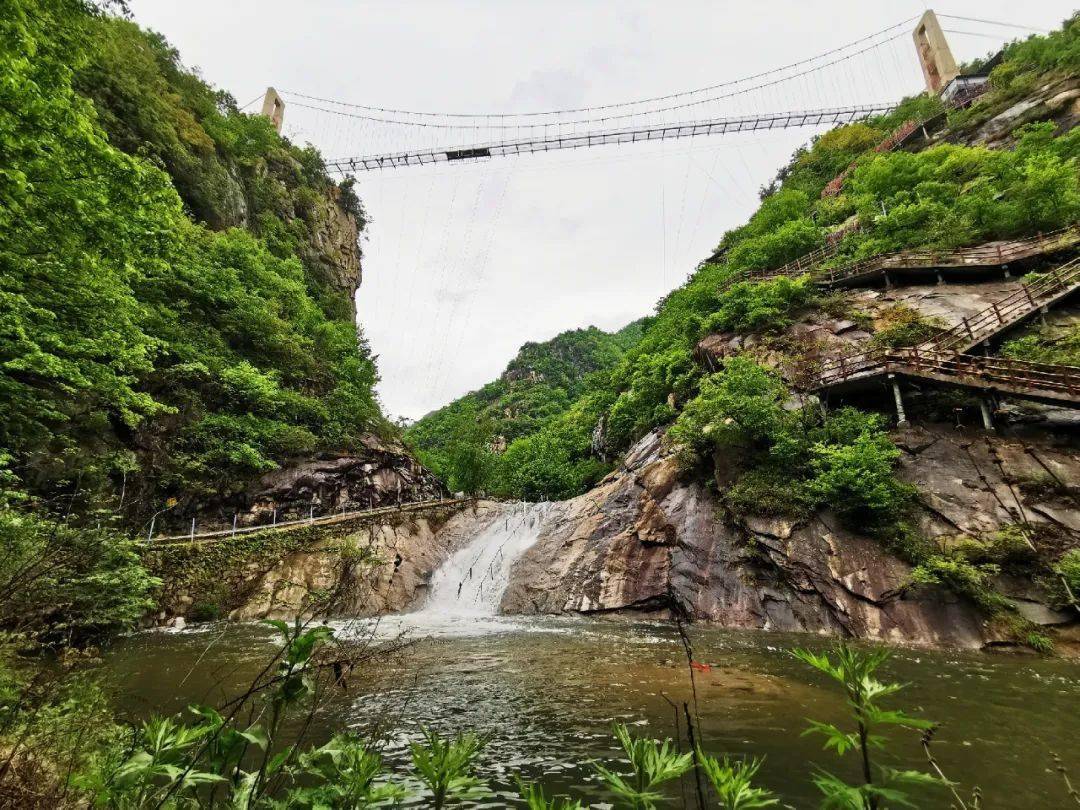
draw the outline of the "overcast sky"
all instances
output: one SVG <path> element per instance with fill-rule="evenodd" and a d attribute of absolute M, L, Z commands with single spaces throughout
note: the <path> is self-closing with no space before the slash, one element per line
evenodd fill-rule
<path fill-rule="evenodd" d="M 796 129 L 528 155 L 438 169 L 425 167 L 359 174 L 357 188 L 373 221 L 365 240 L 364 280 L 358 296 L 360 323 L 379 358 L 381 399 L 388 414 L 415 418 L 496 377 L 521 344 L 589 324 L 613 330 L 645 314 L 708 254 L 725 230 L 743 222 L 757 206 L 757 190 L 815 130 Z M 596 1 L 380 2 L 253 0 L 131 0 L 136 21 L 166 34 L 188 64 L 245 104 L 268 87 L 357 104 L 446 112 L 522 112 L 613 103 L 707 86 L 821 54 L 925 11 L 922 0 L 741 0 L 737 2 L 600 2 Z M 747 100 L 734 113 L 885 101 L 920 89 L 922 80 L 907 33 L 890 45 L 831 69 L 850 76 L 818 77 Z M 310 140 L 330 157 L 380 153 L 411 145 L 369 123 L 287 106 L 285 133 L 299 142 Z M 1050 29 L 1072 12 L 1073 0 L 951 0 L 933 4 L 936 12 Z M 958 61 L 985 54 L 1019 32 L 980 21 L 942 20 Z M 468 133 L 431 131 L 427 143 L 472 141 Z M 665 120 L 709 117 L 696 109 Z"/>

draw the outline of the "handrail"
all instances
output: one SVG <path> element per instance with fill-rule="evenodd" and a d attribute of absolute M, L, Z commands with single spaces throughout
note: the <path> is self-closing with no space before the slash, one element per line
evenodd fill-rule
<path fill-rule="evenodd" d="M 770 270 L 744 270 L 728 278 L 721 289 L 740 281 L 763 280 L 783 276 L 799 276 L 811 273 L 811 281 L 816 285 L 827 287 L 845 280 L 893 269 L 909 269 L 921 267 L 980 266 L 1001 266 L 1041 254 L 1057 252 L 1080 244 L 1080 224 L 1075 223 L 1047 233 L 1016 240 L 998 240 L 968 247 L 948 249 L 915 249 L 882 254 L 853 262 L 841 267 L 819 273 L 814 273 L 822 262 L 836 254 L 836 245 L 826 245 L 778 268 Z"/>
<path fill-rule="evenodd" d="M 969 247 L 940 250 L 934 249 L 900 251 L 867 258 L 817 276 L 812 279 L 814 283 L 827 286 L 843 280 L 889 269 L 904 269 L 922 267 L 942 267 L 972 265 L 990 265 L 999 266 L 1041 254 L 1059 251 L 1080 244 L 1080 225 L 1072 224 L 1049 233 L 1018 240 L 997 241 Z"/>
<path fill-rule="evenodd" d="M 822 363 L 812 383 L 813 387 L 824 387 L 855 378 L 883 372 L 890 358 L 912 351 L 928 355 L 935 352 L 960 354 L 1009 327 L 1036 310 L 1052 303 L 1080 286 L 1080 257 L 1076 257 L 1043 276 L 1021 284 L 1018 289 L 971 317 L 965 318 L 957 325 L 909 349 L 901 350 L 877 349 L 836 357 Z"/>
<path fill-rule="evenodd" d="M 191 534 L 158 537 L 148 541 L 144 539 L 143 546 L 151 546 L 205 542 L 209 540 L 230 538 L 237 535 L 277 530 L 305 525 L 324 525 L 344 522 L 358 517 L 416 511 L 428 507 L 446 506 L 467 503 L 473 498 L 452 498 L 416 501 L 371 509 L 337 513 L 316 518 L 300 519 L 260 525 Z"/>
<path fill-rule="evenodd" d="M 771 269 L 743 269 L 725 279 L 720 288 L 722 291 L 739 282 L 745 281 L 770 279 L 785 276 L 797 277 L 813 271 L 823 262 L 836 254 L 841 240 L 851 233 L 856 233 L 863 228 L 859 223 L 853 227 L 845 228 L 826 236 L 826 244 L 796 258 L 777 268 Z"/>
<path fill-rule="evenodd" d="M 926 376 L 936 372 L 943 376 L 972 379 L 988 384 L 997 383 L 1022 387 L 1036 393 L 1063 393 L 1080 400 L 1080 367 L 1032 362 L 1007 358 L 957 354 L 935 351 L 927 353 L 915 348 L 890 352 L 886 361 L 886 369 L 915 376 Z"/>

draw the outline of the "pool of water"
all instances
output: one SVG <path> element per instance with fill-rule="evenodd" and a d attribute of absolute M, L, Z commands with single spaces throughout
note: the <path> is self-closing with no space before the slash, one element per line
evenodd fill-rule
<path fill-rule="evenodd" d="M 312 734 L 315 742 L 345 727 L 361 732 L 392 727 L 384 749 L 389 762 L 401 765 L 421 723 L 448 732 L 471 730 L 490 736 L 481 769 L 497 790 L 508 790 L 516 773 L 602 806 L 605 797 L 586 762 L 591 759 L 611 761 L 617 757 L 610 725 L 622 720 L 640 733 L 660 737 L 674 735 L 673 706 L 692 699 L 688 671 L 678 634 L 671 624 L 562 618 L 459 617 L 440 620 L 428 614 L 421 623 L 404 616 L 381 619 L 375 635 L 389 638 L 405 631 L 415 642 L 358 674 L 319 711 Z M 944 771 L 966 789 L 979 784 L 986 808 L 1065 807 L 1068 801 L 1060 776 L 1052 767 L 1050 751 L 1060 754 L 1080 782 L 1080 663 L 1026 656 L 897 649 L 883 670 L 886 677 L 910 683 L 893 704 L 942 724 L 934 747 Z M 856 762 L 822 750 L 820 738 L 800 736 L 810 718 L 845 725 L 845 705 L 837 686 L 789 655 L 794 646 L 824 649 L 829 642 L 815 637 L 727 631 L 695 625 L 689 629 L 697 660 L 710 664 L 710 671 L 695 674 L 704 747 L 710 752 L 767 757 L 759 778 L 795 807 L 816 806 L 817 793 L 809 778 L 816 766 L 856 779 Z M 121 685 L 120 704 L 131 717 L 180 711 L 191 701 L 218 703 L 236 694 L 265 664 L 273 640 L 269 630 L 259 625 L 211 625 L 179 633 L 150 632 L 129 637 L 111 651 L 106 662 Z M 898 730 L 883 762 L 894 767 L 925 767 L 917 733 Z M 919 797 L 921 807 L 949 807 L 944 791 L 934 790 Z M 342 635 L 370 633 L 370 625 L 355 623 L 337 626 Z M 475 806 L 507 806 L 502 797 Z"/>

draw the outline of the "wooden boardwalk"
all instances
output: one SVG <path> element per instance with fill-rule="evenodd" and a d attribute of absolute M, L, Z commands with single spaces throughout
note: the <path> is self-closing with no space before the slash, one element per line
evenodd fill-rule
<path fill-rule="evenodd" d="M 1043 364 L 968 354 L 977 347 L 988 345 L 990 341 L 1028 319 L 1060 302 L 1080 288 L 1080 261 L 1079 257 L 1045 274 L 1041 274 L 980 312 L 930 339 L 910 348 L 872 350 L 830 359 L 804 376 L 805 387 L 821 392 L 838 390 L 892 375 L 922 379 L 977 390 L 1080 408 L 1080 367 Z"/>
<path fill-rule="evenodd" d="M 781 277 L 797 277 L 809 275 L 813 285 L 826 289 L 900 283 L 921 283 L 974 276 L 989 270 L 1011 268 L 1036 259 L 1080 247 L 1080 225 L 1075 224 L 1057 231 L 1024 239 L 992 242 L 970 247 L 947 250 L 912 250 L 880 255 L 832 269 L 822 269 L 822 265 L 835 256 L 838 245 L 829 244 L 776 269 L 744 271 L 733 275 L 723 284 L 724 289 L 740 281 L 763 281 Z"/>

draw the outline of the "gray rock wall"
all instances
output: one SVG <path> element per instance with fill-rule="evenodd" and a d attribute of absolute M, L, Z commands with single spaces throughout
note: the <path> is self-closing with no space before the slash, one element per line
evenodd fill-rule
<path fill-rule="evenodd" d="M 849 531 L 827 512 L 800 523 L 769 517 L 727 515 L 706 485 L 681 479 L 675 459 L 664 451 L 661 433 L 653 432 L 632 449 L 624 466 L 587 494 L 558 505 L 549 516 L 539 541 L 516 565 L 501 607 L 508 613 L 611 612 L 655 611 L 662 615 L 677 613 L 730 627 L 809 632 L 924 644 L 979 647 L 998 638 L 977 607 L 940 587 L 908 587 L 911 567 L 872 539 Z M 1039 553 L 1054 554 L 1058 544 L 1080 544 L 1076 529 L 1080 514 L 1067 486 L 1052 494 L 1025 494 L 1017 482 L 1036 480 L 1044 464 L 1065 482 L 1080 482 L 1080 463 L 1072 451 L 1045 440 L 999 439 L 938 428 L 909 430 L 895 437 L 905 450 L 900 474 L 919 488 L 924 507 L 921 518 L 923 532 L 943 543 L 982 537 L 1025 518 L 1046 528 L 1047 546 Z M 1041 605 L 1044 597 L 1035 587 L 1025 587 L 1022 598 Z"/>

